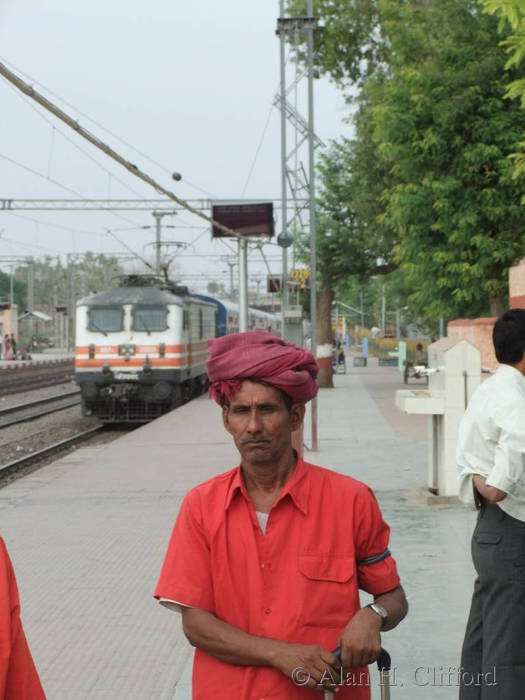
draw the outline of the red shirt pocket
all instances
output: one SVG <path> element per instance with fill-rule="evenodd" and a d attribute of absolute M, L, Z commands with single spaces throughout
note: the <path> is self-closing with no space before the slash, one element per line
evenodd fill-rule
<path fill-rule="evenodd" d="M 300 623 L 304 625 L 328 628 L 343 628 L 351 617 L 359 607 L 355 560 L 354 556 L 342 555 L 321 555 L 310 554 L 298 556 L 298 571 L 299 569 L 297 599 L 299 611 L 298 616 Z"/>

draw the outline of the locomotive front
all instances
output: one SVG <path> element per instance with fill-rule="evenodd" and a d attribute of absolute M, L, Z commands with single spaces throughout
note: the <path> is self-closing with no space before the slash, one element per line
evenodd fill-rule
<path fill-rule="evenodd" d="M 134 277 L 121 287 L 88 296 L 77 304 L 76 337 L 75 381 L 81 388 L 82 414 L 97 417 L 104 422 L 146 422 L 163 414 L 204 391 L 207 386 L 205 363 L 208 353 L 207 340 L 215 337 L 216 307 L 191 296 L 184 291 L 164 285 L 159 281 Z"/>

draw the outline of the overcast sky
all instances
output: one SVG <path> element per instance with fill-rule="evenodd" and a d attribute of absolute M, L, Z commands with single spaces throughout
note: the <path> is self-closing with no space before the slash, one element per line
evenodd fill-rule
<path fill-rule="evenodd" d="M 270 108 L 279 82 L 279 43 L 275 34 L 278 0 L 151 0 L 147 3 L 130 0 L 91 0 L 85 3 L 57 0 L 0 0 L 0 60 L 29 77 L 29 82 L 130 160 L 185 198 L 237 198 L 241 197 L 280 198 L 280 131 L 278 110 Z M 76 193 L 83 198 L 158 198 L 156 193 L 115 164 L 0 77 L 0 199 L 72 198 Z M 109 229 L 137 253 L 152 259 L 153 231 L 137 228 L 154 223 L 150 212 L 113 213 L 0 211 L 0 256 L 127 251 L 104 230 Z M 179 256 L 175 271 L 193 288 L 205 289 L 208 279 L 227 279 L 227 267 L 218 256 L 228 254 L 226 244 L 210 240 L 209 230 L 199 219 L 184 213 L 168 222 L 178 227 L 162 232 L 166 239 L 195 243 Z M 325 141 L 347 132 L 344 101 L 334 87 L 325 79 L 316 81 L 316 132 Z M 269 245 L 265 249 L 273 272 L 280 272 L 280 249 Z M 267 274 L 256 252 L 250 259 L 250 275 Z M 160 168 L 101 129 L 101 125 L 164 167 Z M 270 112 L 270 121 L 251 178 L 247 181 Z M 168 175 L 179 170 L 184 180 L 175 184 Z M 299 109 L 306 112 L 303 94 Z"/>

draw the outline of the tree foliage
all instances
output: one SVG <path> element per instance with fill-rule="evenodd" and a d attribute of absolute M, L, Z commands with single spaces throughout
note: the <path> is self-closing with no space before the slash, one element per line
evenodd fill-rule
<path fill-rule="evenodd" d="M 354 139 L 340 139 L 320 161 L 321 185 L 319 224 L 321 258 L 320 269 L 328 259 L 326 275 L 342 282 L 345 274 L 370 275 L 379 272 L 377 262 L 398 265 L 408 285 L 407 302 L 415 313 L 429 320 L 501 311 L 506 298 L 508 269 L 525 251 L 524 212 L 519 200 L 525 191 L 525 176 L 515 177 L 509 156 L 517 151 L 525 126 L 525 113 L 516 101 L 506 100 L 506 84 L 518 78 L 516 64 L 510 64 L 501 43 L 496 19 L 484 13 L 477 0 L 353 0 L 322 0 L 314 7 L 326 26 L 335 22 L 322 41 L 333 41 L 330 50 L 321 43 L 316 56 L 319 68 L 333 77 L 345 90 L 361 64 Z M 356 19 L 356 12 L 366 6 L 370 7 L 355 32 L 344 38 Z M 347 262 L 337 253 L 346 244 Z M 357 40 L 363 42 L 361 52 L 356 47 Z M 340 46 L 329 38 L 339 36 Z"/>
<path fill-rule="evenodd" d="M 508 24 L 512 32 L 502 41 L 502 45 L 510 56 L 506 64 L 507 69 L 522 69 L 525 56 L 525 0 L 482 0 L 486 12 L 500 17 L 499 31 L 505 32 Z M 519 98 L 524 109 L 525 107 L 525 77 L 521 76 L 509 83 L 506 96 L 512 99 Z M 514 156 L 516 163 L 516 177 L 525 173 L 525 155 L 517 152 Z M 522 149 L 525 150 L 525 141 L 520 144 Z"/>

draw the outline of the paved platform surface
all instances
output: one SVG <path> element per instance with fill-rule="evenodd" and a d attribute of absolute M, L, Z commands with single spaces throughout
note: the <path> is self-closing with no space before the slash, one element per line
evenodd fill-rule
<path fill-rule="evenodd" d="M 122 699 L 188 700 L 191 696 L 191 649 L 182 636 L 178 615 L 160 607 L 151 598 L 179 503 L 189 487 L 237 463 L 237 454 L 222 426 L 217 406 L 204 397 L 111 444 L 78 452 L 0 490 L 0 531 L 12 555 L 22 597 L 22 619 L 49 700 Z M 449 667 L 457 668 L 473 579 L 469 550 L 475 515 L 458 504 L 427 505 L 424 490 L 426 478 L 426 419 L 402 414 L 394 407 L 394 390 L 402 385 L 402 376 L 393 368 L 372 366 L 367 368 L 350 368 L 347 375 L 336 375 L 336 389 L 320 391 L 319 406 L 320 451 L 304 458 L 361 479 L 373 487 L 392 531 L 391 545 L 411 607 L 409 616 L 397 629 L 384 635 L 384 644 L 391 652 L 396 673 L 392 699 L 415 700 L 457 698 L 457 687 L 448 680 Z M 380 698 L 376 687 L 371 697 Z"/>

